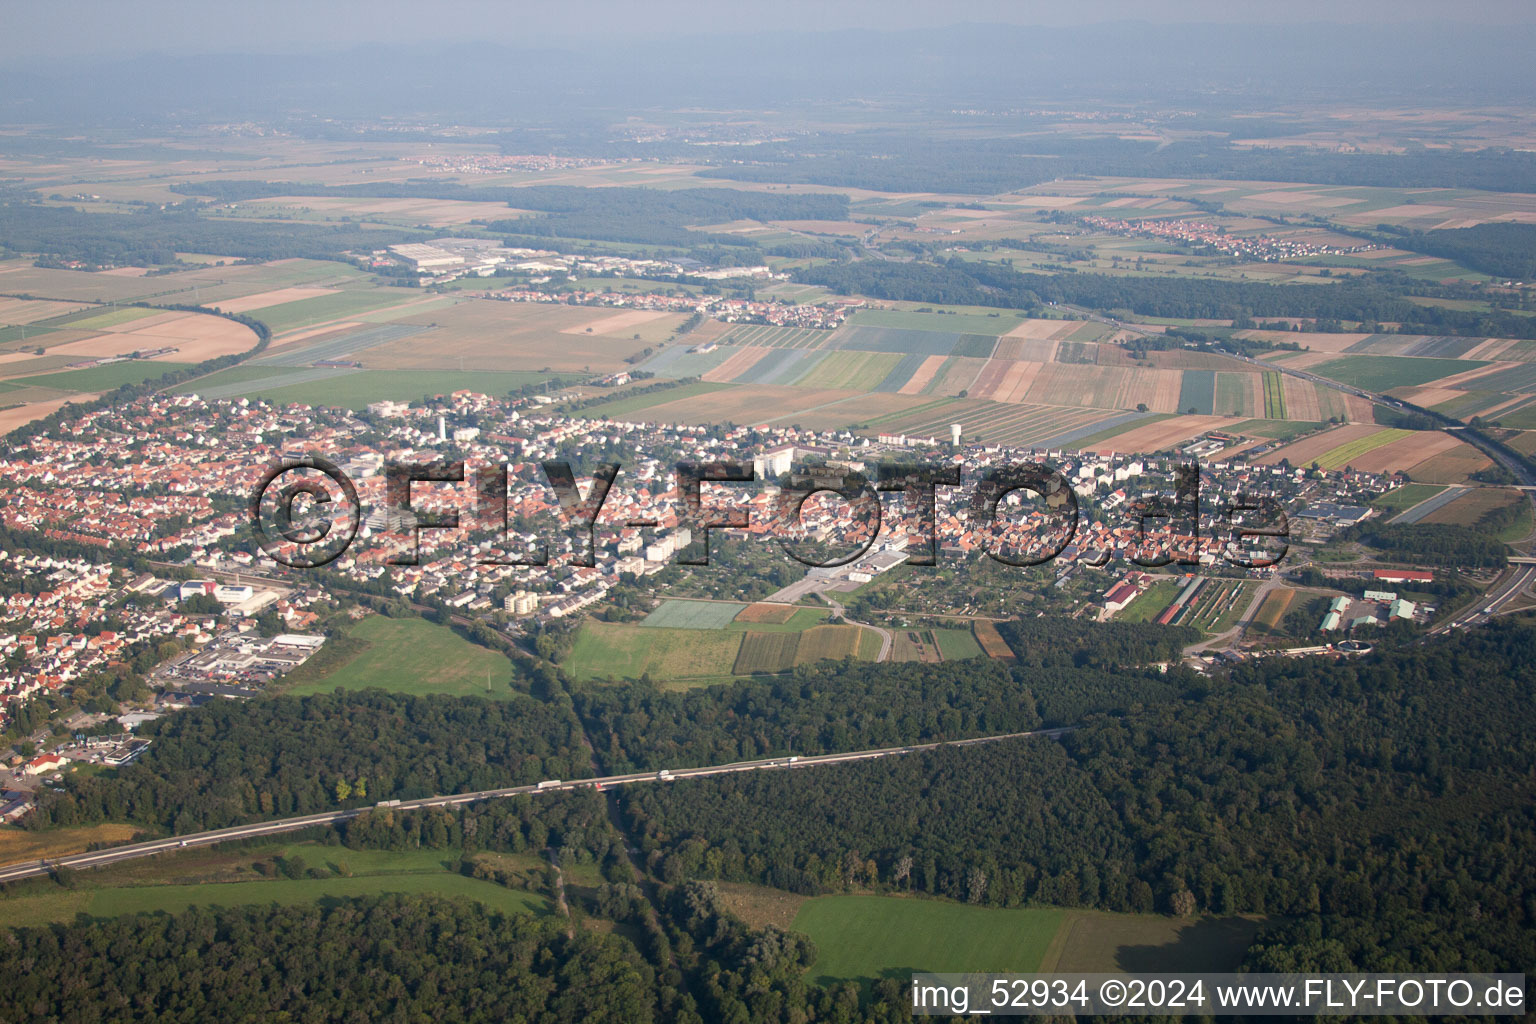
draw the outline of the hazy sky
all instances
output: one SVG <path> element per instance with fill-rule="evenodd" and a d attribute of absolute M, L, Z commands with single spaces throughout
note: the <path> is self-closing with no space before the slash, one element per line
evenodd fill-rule
<path fill-rule="evenodd" d="M 775 0 L 771 3 L 745 3 L 733 0 L 331 0 L 0 0 L 0 57 L 36 59 L 47 55 L 241 51 L 290 52 L 372 43 L 483 41 L 515 46 L 566 44 L 583 34 L 636 37 L 659 34 L 879 28 L 912 29 L 971 22 L 1058 26 L 1121 20 L 1246 23 L 1451 21 L 1476 24 L 1536 23 L 1536 5 L 1527 0 L 991 0 L 939 3 L 924 0 Z"/>

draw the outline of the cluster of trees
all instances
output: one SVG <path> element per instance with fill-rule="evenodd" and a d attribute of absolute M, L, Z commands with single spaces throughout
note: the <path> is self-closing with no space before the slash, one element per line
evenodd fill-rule
<path fill-rule="evenodd" d="M 868 887 L 923 891 L 987 905 L 1017 905 L 1033 901 L 1121 910 L 1295 915 L 1302 931 L 1279 931 L 1265 947 L 1289 948 L 1320 927 L 1326 944 L 1355 969 L 1501 969 L 1536 959 L 1536 911 L 1525 883 L 1536 867 L 1536 715 L 1528 696 L 1536 677 L 1536 627 L 1505 625 L 1356 659 L 1271 659 L 1242 667 L 1212 691 L 1112 718 L 1100 717 L 1058 741 L 1016 740 L 817 770 L 726 776 L 683 786 L 634 788 L 619 797 L 665 878 L 714 877 L 762 882 L 802 892 Z"/>
<path fill-rule="evenodd" d="M 843 662 L 814 668 L 800 667 L 780 678 L 742 681 L 673 693 L 645 685 L 591 687 L 578 691 L 573 698 L 604 768 L 613 773 L 667 767 L 713 764 L 787 754 L 814 754 L 1027 730 L 1041 724 L 1028 690 L 994 660 L 978 658 L 944 664 Z"/>
<path fill-rule="evenodd" d="M 1517 520 L 1521 512 L 1519 505 L 1490 509 L 1485 518 L 1491 522 L 1472 527 L 1455 524 L 1432 523 L 1394 524 L 1380 520 L 1367 522 L 1343 532 L 1340 539 L 1358 541 L 1389 555 L 1396 555 L 1411 563 L 1466 568 L 1505 566 L 1509 549 L 1485 531 L 1504 528 Z"/>
<path fill-rule="evenodd" d="M 376 802 L 532 783 L 547 778 L 577 778 L 591 774 L 575 721 L 557 706 L 519 695 L 507 700 L 404 695 L 366 691 L 242 703 L 219 701 L 144 725 L 141 731 L 154 742 L 142 757 L 113 775 L 69 779 L 63 794 L 49 794 L 26 820 L 32 828 L 105 820 L 137 822 L 186 833 L 274 817 L 284 817 Z"/>
<path fill-rule="evenodd" d="M 1404 232 L 1401 247 L 1450 259 L 1469 267 L 1500 277 L 1527 281 L 1536 278 L 1536 225 L 1517 223 L 1496 222 L 1464 228 Z M 1383 225 L 1383 229 L 1402 230 Z"/>
<path fill-rule="evenodd" d="M 14 202 L 0 204 L 0 235 L 4 248 L 17 253 L 39 253 L 56 260 L 76 260 L 96 266 L 126 265 L 151 266 L 177 263 L 177 251 L 217 253 L 243 259 L 264 260 L 292 258 L 335 259 L 345 251 L 376 248 L 421 239 L 421 232 L 392 229 L 372 229 L 348 225 L 327 225 L 208 218 L 191 209 L 150 209 L 128 214 L 87 213 L 68 206 L 45 206 Z"/>
<path fill-rule="evenodd" d="M 493 912 L 478 902 L 386 895 L 297 906 L 274 905 L 200 909 L 11 931 L 0 945 L 0 1019 L 72 1022 L 111 1019 L 204 1020 L 329 1020 L 351 1022 L 386 1020 L 525 1021 L 536 1024 L 602 1020 L 642 1023 L 672 1016 L 660 1012 L 679 998 L 624 939 L 581 931 L 568 938 L 556 921 Z"/>
<path fill-rule="evenodd" d="M 1146 665 L 1156 662 L 1178 662 L 1184 646 L 1199 641 L 1201 634 L 1191 627 L 1112 621 L 1103 623 L 1058 616 L 1040 616 L 997 623 L 997 629 L 1017 657 L 1030 664 L 1043 667 L 1084 666 L 1115 668 Z"/>

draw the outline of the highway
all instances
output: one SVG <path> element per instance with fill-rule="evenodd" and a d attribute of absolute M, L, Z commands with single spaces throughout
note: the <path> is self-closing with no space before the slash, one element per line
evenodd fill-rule
<path fill-rule="evenodd" d="M 316 826 L 332 826 L 378 809 L 403 810 L 454 806 L 507 797 L 652 782 L 665 782 L 771 769 L 797 769 L 869 760 L 927 751 L 946 746 L 962 747 L 1029 737 L 1057 738 L 1072 731 L 1072 726 L 947 741 L 821 755 L 785 756 L 702 767 L 640 772 L 574 780 L 548 780 L 535 784 L 399 801 L 386 801 L 371 806 L 326 812 L 125 845 L 89 852 L 18 863 L 0 868 L 0 883 L 45 875 L 57 867 L 90 869 L 176 850 L 297 831 Z"/>

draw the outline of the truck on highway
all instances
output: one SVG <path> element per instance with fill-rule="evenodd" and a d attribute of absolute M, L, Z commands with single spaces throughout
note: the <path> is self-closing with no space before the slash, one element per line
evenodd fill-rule
<path fill-rule="evenodd" d="M 536 788 L 539 790 L 544 790 L 556 788 L 562 786 L 562 780 L 555 779 L 553 780 L 544 780 L 539 782 Z"/>
<path fill-rule="evenodd" d="M 657 772 L 657 779 L 663 781 L 671 781 L 673 777 L 671 771 L 666 769 L 663 769 Z"/>
<path fill-rule="evenodd" d="M 393 807 L 397 807 L 401 805 L 401 800 L 397 799 L 390 800 L 384 800 L 376 802 L 376 807 L 382 808 Z"/>

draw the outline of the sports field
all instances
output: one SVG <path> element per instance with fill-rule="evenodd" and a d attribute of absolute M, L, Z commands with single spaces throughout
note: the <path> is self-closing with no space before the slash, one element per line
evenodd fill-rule
<path fill-rule="evenodd" d="M 1012 909 L 986 908 L 940 901 L 889 896 L 835 895 L 806 900 L 794 917 L 792 927 L 815 941 L 819 955 L 808 976 L 817 984 L 888 977 L 908 978 L 913 971 L 956 972 L 974 971 L 1031 972 L 1037 970 L 1051 941 L 1064 920 L 1064 911 L 1044 908 Z"/>
<path fill-rule="evenodd" d="M 506 698 L 514 696 L 512 664 L 502 654 L 471 644 L 446 627 L 418 618 L 395 618 L 373 615 L 348 628 L 346 636 L 366 646 L 342 663 L 314 669 L 314 660 L 289 674 L 288 694 L 325 693 L 337 688 L 358 689 L 373 687 L 414 695 L 438 694 Z M 326 658 L 324 650 L 314 658 Z"/>

